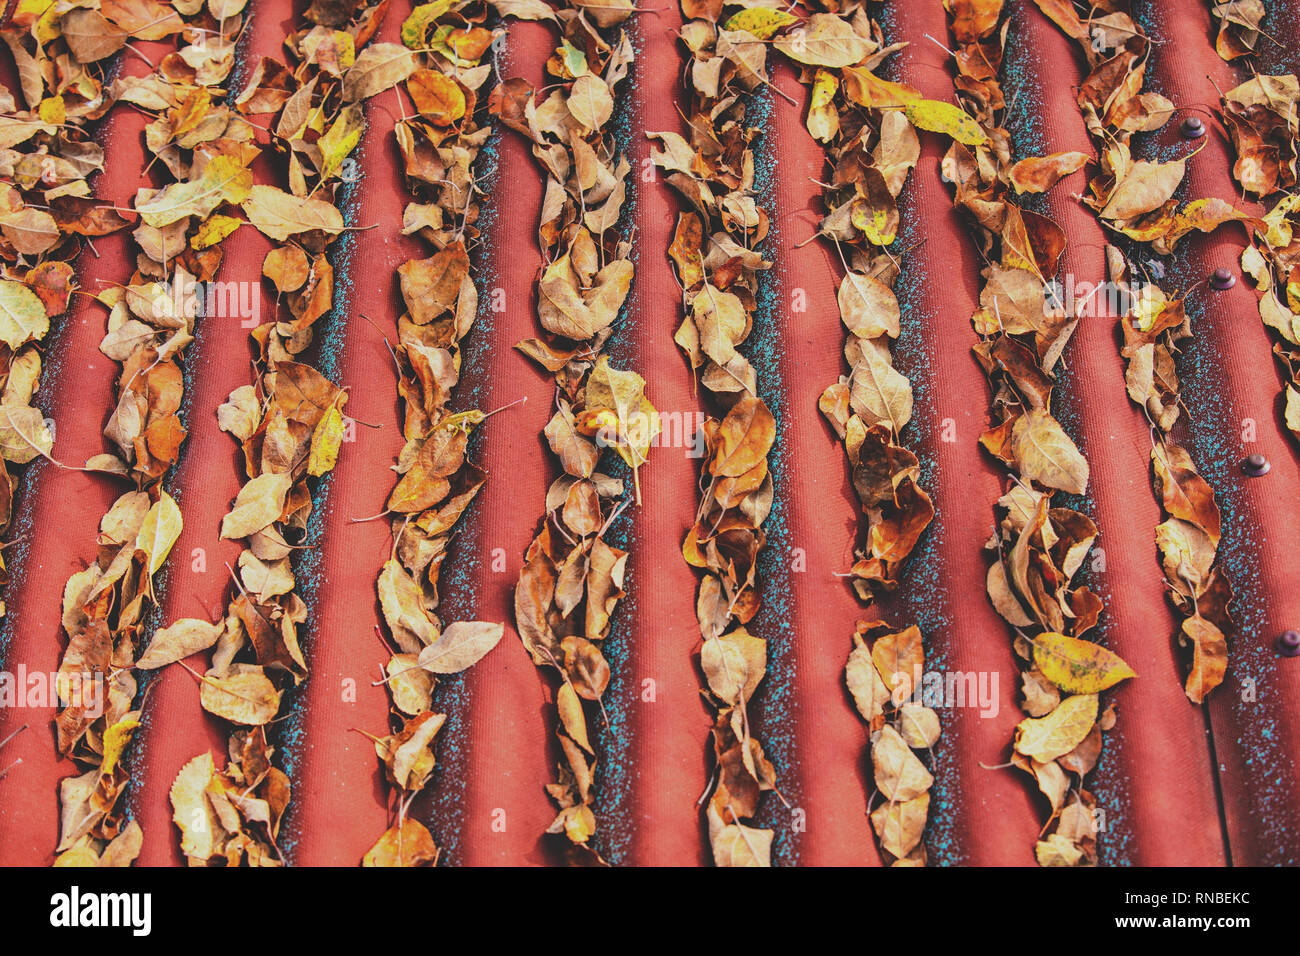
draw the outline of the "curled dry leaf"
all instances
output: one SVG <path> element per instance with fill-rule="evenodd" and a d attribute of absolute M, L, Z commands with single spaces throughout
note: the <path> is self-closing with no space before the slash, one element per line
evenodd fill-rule
<path fill-rule="evenodd" d="M 1090 161 L 1091 157 L 1086 153 L 1075 151 L 1067 151 L 1040 157 L 1029 157 L 1016 162 L 1009 171 L 1009 181 L 1018 193 L 1041 193 L 1045 192 L 1066 176 L 1079 170 Z"/>
<path fill-rule="evenodd" d="M 1180 640 L 1191 643 L 1193 650 L 1192 666 L 1186 681 L 1185 690 L 1189 699 L 1198 704 L 1202 703 L 1209 692 L 1222 683 L 1227 670 L 1228 656 L 1227 642 L 1224 634 L 1211 622 L 1201 617 L 1190 617 L 1182 620 Z"/>

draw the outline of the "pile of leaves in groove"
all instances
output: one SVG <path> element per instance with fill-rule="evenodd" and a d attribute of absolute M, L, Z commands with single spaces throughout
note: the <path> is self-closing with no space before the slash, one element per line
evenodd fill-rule
<path fill-rule="evenodd" d="M 1141 92 L 1152 43 L 1128 12 L 1128 2 L 1114 2 L 1106 15 L 1083 23 L 1067 4 L 1036 0 L 1043 12 L 1082 49 L 1090 72 L 1079 90 L 1078 104 L 1100 156 L 1081 201 L 1093 210 L 1101 224 L 1130 245 L 1127 256 L 1116 244 L 1106 246 L 1107 275 L 1128 307 L 1120 322 L 1127 392 L 1133 403 L 1143 410 L 1152 428 L 1152 487 L 1166 519 L 1154 530 L 1169 597 L 1180 618 L 1177 643 L 1191 652 L 1185 682 L 1187 698 L 1198 704 L 1225 679 L 1228 639 L 1235 630 L 1229 608 L 1234 592 L 1218 558 L 1222 519 L 1213 489 L 1198 471 L 1190 453 L 1174 434 L 1181 407 L 1177 357 L 1193 335 L 1183 295 L 1169 296 L 1161 287 L 1150 263 L 1172 253 L 1180 240 L 1193 232 L 1208 233 L 1229 222 L 1259 225 L 1256 219 L 1218 196 L 1181 203 L 1173 196 L 1184 179 L 1188 156 L 1166 162 L 1134 160 L 1129 146 L 1132 134 L 1162 129 L 1174 113 L 1174 105 L 1159 93 Z"/>
<path fill-rule="evenodd" d="M 1245 195 L 1265 204 L 1269 210 L 1257 219 L 1243 219 L 1251 240 L 1241 257 L 1242 271 L 1253 279 L 1262 322 L 1276 334 L 1274 353 L 1285 375 L 1283 413 L 1286 428 L 1300 438 L 1300 241 L 1294 238 L 1300 215 L 1300 197 L 1293 192 L 1297 182 L 1300 82 L 1294 74 L 1271 75 L 1257 74 L 1222 95 L 1220 115 L 1235 150 L 1233 175 Z M 1228 60 L 1253 52 L 1255 37 L 1243 24 L 1243 20 L 1258 26 L 1262 4 L 1241 3 L 1250 14 L 1226 10 L 1218 50 Z M 1230 38 L 1241 34 L 1241 39 L 1224 50 L 1224 30 Z"/>
<path fill-rule="evenodd" d="M 455 526 L 485 482 L 486 472 L 465 458 L 468 436 L 487 416 L 477 409 L 454 414 L 449 408 L 461 369 L 460 343 L 471 331 L 479 300 L 467 249 L 479 235 L 475 161 L 493 129 L 479 123 L 487 108 L 478 96 L 493 67 L 481 62 L 499 34 L 483 25 L 490 11 L 483 4 L 439 0 L 416 6 L 401 27 L 401 40 L 417 59 L 404 84 L 415 114 L 398 122 L 393 131 L 404 162 L 404 179 L 413 200 L 404 208 L 402 233 L 419 235 L 437 250 L 431 257 L 407 262 L 397 269 L 406 313 L 397 320 L 398 393 L 403 402 L 402 429 L 406 442 L 395 469 L 401 476 L 388 498 L 385 513 L 391 516 L 393 551 L 378 577 L 377 590 L 389 637 L 396 648 L 384 672 L 392 706 L 389 733 L 374 742 L 396 804 L 392 824 L 363 858 L 365 866 L 416 866 L 436 864 L 440 851 L 426 826 L 406 814 L 413 799 L 430 781 L 435 763 L 435 739 L 447 717 L 430 709 L 438 675 L 458 673 L 477 662 L 502 639 L 502 623 L 454 622 L 443 628 L 437 616 L 440 573 Z"/>
<path fill-rule="evenodd" d="M 147 652 L 151 666 L 161 666 L 211 648 L 211 666 L 200 678 L 202 708 L 233 725 L 224 768 L 206 750 L 184 765 L 170 788 L 174 820 L 181 832 L 181 848 L 191 865 L 278 865 L 284 862 L 276 840 L 291 795 L 289 777 L 274 764 L 265 728 L 278 717 L 284 688 L 304 681 L 308 671 L 297 633 L 308 612 L 297 590 L 291 556 L 306 530 L 313 504 L 308 482 L 333 470 L 345 434 L 347 393 L 311 365 L 295 359 L 312 344 L 313 324 L 332 309 L 335 277 L 326 250 L 346 229 L 336 198 L 344 161 L 360 141 L 365 126 L 364 101 L 403 80 L 417 68 L 413 53 L 399 44 L 369 44 L 387 12 L 387 2 L 319 1 L 303 12 L 306 24 L 285 39 L 286 61 L 262 58 L 233 102 L 242 114 L 264 119 L 268 146 L 283 158 L 289 191 L 265 184 L 249 185 L 238 204 L 246 218 L 229 217 L 231 230 L 248 223 L 276 244 L 263 261 L 263 275 L 276 291 L 276 316 L 251 331 L 257 375 L 253 383 L 238 387 L 217 410 L 218 424 L 240 443 L 247 479 L 221 525 L 221 537 L 244 542 L 226 615 L 220 622 L 184 618 L 159 631 Z"/>
<path fill-rule="evenodd" d="M 1019 206 L 1016 194 L 1043 193 L 1088 160 L 1086 154 L 1070 153 L 1012 161 L 1011 137 L 1001 122 L 1007 108 L 999 81 L 1007 31 L 1001 0 L 952 0 L 946 3 L 955 55 L 957 97 L 963 108 L 927 127 L 947 135 L 952 141 L 941 164 L 945 180 L 953 184 L 955 205 L 964 210 L 985 266 L 980 301 L 971 323 L 980 340 L 973 350 L 989 381 L 992 400 L 990 423 L 979 442 L 1007 471 L 1009 481 L 997 503 L 998 525 L 986 547 L 994 554 L 985 585 L 994 607 L 1017 631 L 1012 646 L 1020 661 L 1023 719 L 1016 729 L 1011 763 L 1032 777 L 1051 808 L 1034 849 L 1038 863 L 1049 867 L 1096 863 L 1096 801 L 1086 782 L 1102 751 L 1102 734 L 1115 722 L 1114 701 L 1102 708 L 1100 693 L 1136 674 L 1121 658 L 1085 637 L 1104 609 L 1100 597 L 1085 585 L 1071 586 L 1099 531 L 1082 512 L 1051 504 L 1056 492 L 1083 495 L 1087 487 L 1090 466 L 1051 412 L 1054 370 L 1080 319 L 1045 294 L 1066 245 L 1066 234 L 1054 220 Z M 897 96 L 906 110 L 910 93 Z"/>
<path fill-rule="evenodd" d="M 632 14 L 631 2 L 583 2 L 556 6 L 512 0 L 492 0 L 502 16 L 550 21 L 561 39 L 544 68 L 553 82 L 537 91 L 523 78 L 506 79 L 490 93 L 491 114 L 528 139 L 546 180 L 538 231 L 543 263 L 538 281 L 538 319 L 545 335 L 518 343 L 517 349 L 555 376 L 555 411 L 543 433 L 563 472 L 548 489 L 543 527 L 528 548 L 515 592 L 515 621 L 521 639 L 536 666 L 553 670 L 558 678 L 556 732 L 563 756 L 556 781 L 546 788 L 558 811 L 546 833 L 563 836 L 567 861 L 580 865 L 605 863 L 592 843 L 597 823 L 592 807 L 596 758 L 589 729 L 610 679 L 610 668 L 600 648 L 622 596 L 628 553 L 606 543 L 606 533 L 626 502 L 623 482 L 599 471 L 602 449 L 611 446 L 632 471 L 635 499 L 640 501 L 639 472 L 659 431 L 658 415 L 645 395 L 645 381 L 635 372 L 614 369 L 602 352 L 632 284 L 631 240 L 618 230 L 631 165 L 619 151 L 609 125 L 634 56 L 627 32 L 613 30 Z"/>
<path fill-rule="evenodd" d="M 136 670 L 152 664 L 141 633 L 154 597 L 153 582 L 182 528 L 180 509 L 162 485 L 186 435 L 178 415 L 184 389 L 180 361 L 198 314 L 196 283 L 212 279 L 223 257 L 218 243 L 233 229 L 217 209 L 246 201 L 252 182 L 246 166 L 257 153 L 252 125 L 220 103 L 242 25 L 243 0 L 165 3 L 154 0 L 118 0 L 74 7 L 37 0 L 18 4 L 2 34 L 16 61 L 23 98 L 33 111 L 17 111 L 10 93 L 4 93 L 4 258 L 13 264 L 37 259 L 33 268 L 9 269 L 0 285 L 0 334 L 10 351 L 0 439 L 6 459 L 23 462 L 39 454 L 50 458 L 52 439 L 29 400 L 40 372 L 39 357 L 25 346 L 46 334 L 49 317 L 65 313 L 73 284 L 72 259 L 81 242 L 134 224 L 135 271 L 127 283 L 100 291 L 92 297 L 109 310 L 101 351 L 120 365 L 115 403 L 103 432 L 112 450 L 92 457 L 84 468 L 130 484 L 100 521 L 97 561 L 67 580 L 61 622 L 68 639 L 57 677 L 62 708 L 56 718 L 57 748 L 83 771 L 60 782 L 61 828 L 56 866 L 128 866 L 139 853 L 143 836 L 138 823 L 126 821 L 120 798 L 130 775 L 122 758 L 139 724 Z M 173 181 L 160 189 L 139 187 L 132 206 L 119 208 L 91 196 L 85 177 L 104 168 L 103 149 L 89 140 L 83 125 L 123 102 L 147 114 L 145 145 Z M 127 71 L 105 87 L 112 57 L 134 40 L 172 41 L 156 67 L 132 46 L 131 53 L 154 69 L 144 76 Z"/>
<path fill-rule="evenodd" d="M 886 45 L 879 24 L 867 18 L 860 4 L 850 4 L 837 13 L 821 11 L 798 23 L 777 11 L 752 8 L 731 18 L 728 24 L 779 17 L 775 47 L 799 66 L 801 82 L 811 88 L 806 124 L 811 137 L 824 144 L 827 171 L 822 197 L 827 212 L 818 232 L 832 243 L 846 271 L 836 295 L 840 316 L 848 332 L 844 352 L 851 373 L 825 390 L 818 405 L 843 444 L 862 509 L 865 540 L 849 576 L 856 594 L 867 606 L 898 586 L 898 573 L 936 513 L 921 483 L 918 457 L 900 444 L 900 434 L 912 417 L 913 397 L 910 381 L 892 365 L 890 340 L 899 336 L 901 313 L 895 290 L 901 264 L 890 251 L 900 226 L 897 199 L 921 151 L 913 123 L 903 111 L 875 109 L 864 91 L 880 81 L 874 72 L 905 43 Z M 929 751 L 941 734 L 937 711 L 912 698 L 925 668 L 922 634 L 914 624 L 900 629 L 879 620 L 858 622 L 845 671 L 846 682 L 870 734 L 874 789 L 868 808 L 871 824 L 887 861 L 894 865 L 925 865 L 924 834 L 933 776 L 914 751 Z M 918 104 L 923 113 L 934 107 Z"/>
<path fill-rule="evenodd" d="M 767 459 L 776 438 L 775 416 L 758 396 L 757 372 L 740 349 L 753 329 L 761 273 L 772 266 L 756 249 L 770 230 L 769 214 L 755 201 L 755 129 L 746 116 L 754 92 L 767 81 L 767 50 L 774 29 L 793 20 L 779 12 L 743 9 L 724 19 L 722 0 L 681 0 L 685 137 L 673 131 L 647 133 L 659 143 L 652 160 L 685 201 L 668 252 L 681 288 L 684 316 L 674 336 L 706 394 L 712 415 L 702 423 L 706 446 L 700 479 L 701 501 L 682 548 L 685 561 L 702 572 L 697 595 L 697 616 L 702 638 L 699 652 L 707 699 L 715 712 L 711 734 L 713 773 L 703 806 L 714 863 L 719 866 L 770 866 L 773 830 L 752 825 L 763 792 L 776 789 L 776 773 L 749 721 L 748 703 L 766 674 L 766 640 L 745 628 L 762 606 L 758 556 L 767 541 L 763 526 L 772 508 L 774 486 Z"/>

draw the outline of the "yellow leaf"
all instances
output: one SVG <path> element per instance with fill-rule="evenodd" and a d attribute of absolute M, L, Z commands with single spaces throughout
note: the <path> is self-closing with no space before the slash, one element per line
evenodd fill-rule
<path fill-rule="evenodd" d="M 205 87 L 197 87 L 178 104 L 171 117 L 173 139 L 178 138 L 195 129 L 207 116 L 211 108 L 211 94 Z"/>
<path fill-rule="evenodd" d="M 870 71 L 853 67 L 846 67 L 842 72 L 846 94 L 852 102 L 870 109 L 897 108 L 924 101 L 916 89 L 908 85 L 882 80 Z"/>
<path fill-rule="evenodd" d="M 244 220 L 235 217 L 222 214 L 214 214 L 202 223 L 196 231 L 190 242 L 193 249 L 200 250 L 208 248 L 223 240 L 243 224 Z"/>
<path fill-rule="evenodd" d="M 439 421 L 439 427 L 449 430 L 458 430 L 463 432 L 467 435 L 486 419 L 487 415 L 480 410 L 472 409 L 463 412 L 447 415 Z"/>
<path fill-rule="evenodd" d="M 1045 632 L 1033 640 L 1035 663 L 1043 674 L 1061 689 L 1072 694 L 1095 694 L 1137 674 L 1119 656 L 1096 643 L 1053 632 Z"/>
<path fill-rule="evenodd" d="M 407 80 L 407 89 L 418 111 L 437 126 L 448 126 L 464 117 L 467 104 L 463 90 L 453 79 L 437 71 L 426 69 L 418 69 Z"/>
<path fill-rule="evenodd" d="M 891 212 L 891 206 L 870 202 L 862 198 L 858 198 L 853 201 L 850 213 L 851 222 L 854 227 L 861 231 L 868 240 L 875 245 L 884 247 L 892 244 L 896 237 L 896 211 Z"/>
<path fill-rule="evenodd" d="M 38 107 L 38 114 L 44 122 L 52 124 L 63 124 L 66 120 L 66 107 L 62 96 L 54 96 L 42 100 Z"/>
<path fill-rule="evenodd" d="M 1263 235 L 1266 243 L 1273 248 L 1282 248 L 1290 245 L 1293 229 L 1292 224 L 1288 217 L 1300 206 L 1300 194 L 1283 196 L 1263 218 Z"/>
<path fill-rule="evenodd" d="M 134 732 L 141 722 L 137 719 L 126 718 L 114 724 L 105 731 L 103 739 L 103 753 L 100 772 L 105 775 L 112 774 L 126 747 L 130 743 Z"/>
<path fill-rule="evenodd" d="M 413 50 L 419 49 L 425 46 L 425 40 L 430 26 L 453 6 L 455 0 L 435 0 L 435 2 L 423 4 L 415 7 L 403 23 L 400 32 L 400 38 L 407 47 Z"/>
<path fill-rule="evenodd" d="M 946 102 L 934 100 L 920 100 L 907 104 L 904 108 L 905 115 L 912 124 L 919 128 L 948 135 L 953 139 L 965 145 L 978 146 L 988 142 L 988 137 L 976 121 L 958 107 Z"/>
<path fill-rule="evenodd" d="M 342 109 L 334 122 L 318 142 L 322 156 L 321 179 L 327 180 L 333 177 L 340 169 L 344 160 L 358 144 L 365 128 L 364 108 L 357 104 L 350 104 Z"/>
<path fill-rule="evenodd" d="M 211 752 L 205 751 L 185 764 L 178 773 L 170 789 L 169 797 L 173 810 L 172 819 L 182 833 L 181 850 L 193 861 L 205 862 L 211 856 L 224 831 L 206 793 L 215 771 Z"/>
<path fill-rule="evenodd" d="M 345 432 L 344 418 L 336 405 L 330 407 L 316 427 L 312 436 L 308 467 L 308 473 L 313 476 L 323 475 L 334 469 Z"/>
<path fill-rule="evenodd" d="M 1053 834 L 1047 838 L 1037 843 L 1035 849 L 1035 855 L 1040 865 L 1046 867 L 1059 866 L 1069 867 L 1077 865 L 1083 857 L 1082 851 L 1067 838 L 1060 834 Z"/>
<path fill-rule="evenodd" d="M 15 352 L 26 342 L 43 338 L 49 328 L 49 317 L 42 302 L 30 288 L 21 282 L 0 279 L 0 339 Z"/>
<path fill-rule="evenodd" d="M 18 464 L 26 463 L 39 455 L 49 457 L 53 447 L 53 435 L 40 411 L 32 406 L 0 404 L 0 457 Z"/>
<path fill-rule="evenodd" d="M 82 837 L 75 845 L 58 856 L 52 865 L 57 868 L 90 868 L 99 866 L 99 856 L 90 844 L 90 839 L 88 835 Z"/>
<path fill-rule="evenodd" d="M 589 376 L 586 392 L 586 402 L 589 407 L 614 409 L 618 417 L 618 435 L 605 436 L 606 443 L 613 445 L 618 453 L 633 471 L 639 501 L 639 484 L 636 470 L 647 460 L 649 449 L 660 431 L 659 415 L 644 394 L 645 380 L 635 372 L 615 370 L 609 367 L 607 358 L 602 356 Z"/>
<path fill-rule="evenodd" d="M 834 96 L 839 86 L 839 79 L 834 73 L 823 68 L 818 68 L 815 75 L 806 122 L 810 134 L 820 142 L 827 143 L 831 141 L 839 130 L 839 116 L 833 105 Z"/>
<path fill-rule="evenodd" d="M 448 24 L 439 26 L 429 44 L 431 49 L 445 56 L 456 65 L 462 67 L 475 67 L 481 58 L 487 51 L 492 41 L 492 32 L 478 26 L 463 30 Z"/>
<path fill-rule="evenodd" d="M 223 202 L 241 203 L 248 199 L 253 183 L 253 174 L 232 156 L 220 155 L 212 159 L 204 168 L 199 178 L 169 185 L 135 208 L 147 225 L 162 228 L 190 216 L 206 217 Z"/>
<path fill-rule="evenodd" d="M 34 37 L 44 46 L 61 35 L 61 24 L 62 8 L 52 0 L 20 0 L 14 18 L 20 22 L 25 22 L 33 15 L 38 17 L 32 29 Z"/>
<path fill-rule="evenodd" d="M 1020 753 L 1044 763 L 1057 759 L 1075 749 L 1087 736 L 1096 722 L 1098 707 L 1098 699 L 1095 693 L 1070 697 L 1061 702 L 1052 712 L 1041 718 L 1026 718 L 1016 728 L 1015 750 Z"/>
<path fill-rule="evenodd" d="M 590 72 L 585 53 L 566 40 L 562 40 L 561 45 L 552 57 L 550 62 L 555 63 L 559 66 L 561 72 L 556 74 L 564 80 L 575 79 Z"/>
<path fill-rule="evenodd" d="M 11 16 L 19 23 L 26 22 L 47 12 L 55 5 L 53 0 L 20 0 Z"/>
<path fill-rule="evenodd" d="M 733 15 L 723 24 L 723 29 L 730 31 L 745 31 L 761 40 L 768 40 L 781 28 L 797 21 L 797 17 L 783 10 L 757 7 L 743 9 Z"/>
<path fill-rule="evenodd" d="M 594 813 L 584 804 L 568 808 L 561 813 L 564 818 L 564 831 L 569 840 L 574 844 L 583 845 L 594 834 L 596 827 Z"/>
<path fill-rule="evenodd" d="M 183 525 L 181 512 L 173 498 L 162 490 L 159 500 L 151 506 L 142 523 L 137 536 L 136 549 L 144 551 L 148 558 L 148 573 L 151 577 L 159 570 L 181 532 Z"/>

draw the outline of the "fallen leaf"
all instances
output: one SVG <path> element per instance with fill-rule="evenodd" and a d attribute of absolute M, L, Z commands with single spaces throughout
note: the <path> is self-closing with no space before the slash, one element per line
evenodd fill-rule
<path fill-rule="evenodd" d="M 1080 169 L 1092 159 L 1089 154 L 1077 151 L 1068 151 L 1055 153 L 1041 157 L 1030 157 L 1020 160 L 1011 167 L 1009 174 L 1010 182 L 1019 194 L 1035 194 L 1045 192 L 1066 176 Z"/>
<path fill-rule="evenodd" d="M 168 626 L 157 630 L 145 651 L 135 663 L 136 668 L 144 670 L 156 669 L 188 657 L 214 645 L 224 632 L 224 626 L 199 619 L 180 619 Z"/>
<path fill-rule="evenodd" d="M 252 479 L 240 489 L 231 511 L 222 519 L 221 537 L 229 539 L 246 538 L 266 528 L 279 517 L 284 507 L 285 498 L 292 483 L 289 475 L 268 473 Z"/>
<path fill-rule="evenodd" d="M 1071 752 L 1088 734 L 1097 720 L 1098 700 L 1096 694 L 1081 694 L 1064 699 L 1051 713 L 1041 718 L 1028 718 L 1017 724 L 1015 746 L 1016 751 L 1035 760 L 1046 763 Z"/>
<path fill-rule="evenodd" d="M 439 855 L 439 851 L 426 827 L 417 820 L 408 817 L 386 831 L 364 857 L 362 863 L 363 867 L 415 867 L 435 864 Z"/>
<path fill-rule="evenodd" d="M 322 200 L 299 198 L 274 187 L 258 184 L 251 187 L 248 197 L 241 205 L 251 224 L 268 237 L 279 242 L 284 242 L 292 236 L 319 230 L 328 235 L 336 235 L 344 229 L 343 216 L 336 207 Z"/>
<path fill-rule="evenodd" d="M 1042 673 L 1062 690 L 1071 694 L 1096 694 L 1126 679 L 1136 677 L 1136 673 L 1117 655 L 1098 644 L 1058 633 L 1046 632 L 1033 639 L 1034 661 Z"/>
<path fill-rule="evenodd" d="M 0 281 L 0 339 L 15 353 L 26 342 L 43 339 L 49 329 L 49 317 L 43 304 L 34 292 L 25 284 L 5 279 Z"/>
<path fill-rule="evenodd" d="M 1047 486 L 1074 494 L 1083 494 L 1086 490 L 1090 467 L 1073 442 L 1053 417 L 1043 409 L 1031 409 L 1018 419 L 1012 431 L 1011 447 L 1021 474 L 1026 478 Z"/>
<path fill-rule="evenodd" d="M 200 689 L 200 700 L 204 710 L 237 724 L 246 725 L 263 725 L 274 719 L 279 709 L 280 693 L 259 668 L 251 669 L 224 677 L 203 677 Z"/>
<path fill-rule="evenodd" d="M 957 142 L 970 146 L 979 146 L 988 142 L 988 136 L 974 119 L 958 107 L 946 102 L 934 100 L 915 100 L 904 105 L 904 113 L 909 121 L 918 128 L 945 134 Z"/>
<path fill-rule="evenodd" d="M 444 630 L 439 638 L 419 653 L 419 666 L 435 674 L 451 674 L 458 673 L 473 665 L 495 647 L 504 634 L 504 625 L 498 623 L 478 622 L 453 622 Z"/>

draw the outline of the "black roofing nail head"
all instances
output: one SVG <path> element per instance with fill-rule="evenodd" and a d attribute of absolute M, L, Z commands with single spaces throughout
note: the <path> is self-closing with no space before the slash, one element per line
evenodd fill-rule
<path fill-rule="evenodd" d="M 1180 129 L 1181 136 L 1186 139 L 1196 139 L 1205 135 L 1206 130 L 1203 122 L 1198 116 L 1190 116 L 1182 122 Z"/>
<path fill-rule="evenodd" d="M 1277 651 L 1282 657 L 1293 657 L 1300 656 L 1300 631 L 1294 630 L 1287 630 L 1277 637 L 1275 644 Z"/>
<path fill-rule="evenodd" d="M 1254 477 L 1260 477 L 1268 473 L 1271 467 L 1270 463 L 1264 455 L 1256 453 L 1250 455 L 1243 461 L 1241 466 L 1243 471 L 1247 476 Z"/>
<path fill-rule="evenodd" d="M 1234 286 L 1236 282 L 1236 278 L 1232 271 L 1226 267 L 1219 267 L 1212 274 L 1210 278 L 1210 284 L 1215 290 L 1222 291 L 1230 288 Z"/>

